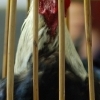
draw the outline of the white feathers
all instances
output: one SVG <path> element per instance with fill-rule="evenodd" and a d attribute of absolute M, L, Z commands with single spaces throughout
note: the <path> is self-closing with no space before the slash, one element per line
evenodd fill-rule
<path fill-rule="evenodd" d="M 87 73 L 80 58 L 77 52 L 73 43 L 71 39 L 71 37 L 65 24 L 65 56 L 67 61 L 71 66 L 73 68 L 71 68 L 75 74 L 81 78 L 83 80 L 85 80 L 87 76 Z"/>

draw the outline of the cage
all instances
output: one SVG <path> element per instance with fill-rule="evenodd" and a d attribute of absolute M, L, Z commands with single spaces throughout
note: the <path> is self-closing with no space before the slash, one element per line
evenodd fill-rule
<path fill-rule="evenodd" d="M 64 17 L 65 16 L 64 12 L 65 6 L 63 5 L 67 2 L 68 4 L 68 0 L 65 3 L 64 0 L 58 0 L 58 1 L 58 5 L 57 5 L 55 5 L 57 1 L 57 0 L 53 0 L 52 3 L 51 0 L 45 0 L 47 1 L 54 4 L 51 8 L 48 8 L 45 1 L 40 0 L 44 2 L 40 3 L 39 4 L 39 0 L 27 0 L 27 4 L 26 11 L 27 16 L 31 16 L 27 19 L 25 19 L 25 21 L 22 26 L 21 32 L 26 33 L 24 32 L 29 33 L 33 35 L 34 36 L 31 36 L 33 40 L 30 38 L 32 46 L 31 49 L 32 50 L 30 55 L 26 54 L 28 50 L 30 49 L 26 48 L 23 50 L 19 45 L 18 49 L 16 49 L 20 51 L 15 55 L 15 49 L 14 51 L 15 45 L 15 36 L 16 20 L 16 16 L 17 0 L 7 0 L 6 14 L 5 23 L 4 43 L 3 57 L 2 76 L 2 78 L 6 78 L 7 78 L 7 82 L 2 79 L 1 79 L 0 85 L 1 84 L 0 88 L 1 93 L 5 93 L 1 100 L 31 100 L 33 97 L 33 100 L 57 100 L 74 100 L 99 100 L 99 90 L 95 90 L 95 88 L 99 88 L 99 81 L 96 80 L 97 84 L 97 86 L 94 85 L 95 81 L 93 66 L 92 42 L 91 27 L 91 5 L 98 1 L 96 0 L 91 0 L 93 1 L 87 0 L 83 0 L 84 4 L 84 10 L 85 28 L 86 38 L 87 50 L 88 70 L 88 79 L 86 78 L 86 82 L 88 80 L 89 82 L 88 90 L 89 94 L 87 93 L 85 94 L 86 98 L 82 98 L 76 97 L 76 98 L 72 95 L 71 99 L 70 98 L 70 97 L 66 99 L 67 96 L 65 92 L 66 92 L 67 88 L 65 87 L 67 82 L 65 74 L 66 74 L 66 69 L 68 65 L 65 64 L 66 62 L 65 58 L 69 61 L 68 57 L 65 57 L 70 55 L 69 51 L 70 52 L 72 53 L 72 58 L 69 58 L 73 60 L 71 61 L 73 66 L 75 65 L 72 61 L 76 59 L 79 59 L 79 56 L 77 56 L 76 51 L 72 51 L 73 46 L 68 52 L 67 48 L 68 49 L 65 44 L 68 44 L 68 36 L 66 36 L 65 31 L 66 31 L 65 27 L 65 20 L 68 27 L 68 28 L 70 32 L 70 10 L 67 10 L 67 16 L 66 21 Z M 58 89 L 55 85 L 55 87 L 50 87 L 53 93 L 53 88 L 57 88 L 56 89 L 59 94 L 60 95 L 55 93 L 53 98 L 51 99 L 50 95 L 47 95 L 50 97 L 46 98 L 42 98 L 41 94 L 43 91 L 46 96 L 46 90 L 42 89 L 40 90 L 39 82 L 44 81 L 38 76 L 42 74 L 45 72 L 39 72 L 39 70 L 38 66 L 43 63 L 44 65 L 44 62 L 39 62 L 39 60 L 41 56 L 42 56 L 44 61 L 44 58 L 46 63 L 47 61 L 53 65 L 52 63 L 54 59 L 50 62 L 47 60 L 52 59 L 52 55 L 51 57 L 53 51 L 48 54 L 43 55 L 40 56 L 40 53 L 38 53 L 39 47 L 38 45 L 47 45 L 50 43 L 46 43 L 42 44 L 42 42 L 46 40 L 43 38 L 44 40 L 41 41 L 41 37 L 44 35 L 45 37 L 45 32 L 40 34 L 39 33 L 40 37 L 38 40 L 38 32 L 43 30 L 39 28 L 43 26 L 46 31 L 47 29 L 42 21 L 40 22 L 39 18 L 42 19 L 42 17 L 38 15 L 38 11 L 39 10 L 40 12 L 40 8 L 38 8 L 38 4 L 41 8 L 42 4 L 52 12 L 47 13 L 46 10 L 42 9 L 43 11 L 39 13 L 45 15 L 45 11 L 47 15 L 49 15 L 49 13 L 53 13 L 53 14 L 58 10 L 58 22 L 59 23 L 58 27 L 59 33 L 59 37 L 55 38 L 55 41 L 59 42 L 59 61 L 57 61 L 59 68 L 59 83 L 58 81 L 56 82 L 60 84 Z M 16 80 L 20 80 L 20 78 L 24 77 L 23 80 L 27 79 L 28 80 L 26 73 L 27 73 L 31 72 L 28 69 L 29 68 L 34 72 L 31 76 L 31 82 L 34 82 L 32 83 L 31 83 L 26 84 L 32 84 L 32 87 L 29 85 L 30 89 L 27 88 L 27 92 L 31 93 L 30 88 L 34 92 L 31 94 L 35 96 L 30 96 L 30 98 L 27 98 L 27 93 L 26 95 L 26 99 L 22 97 L 20 99 L 16 99 L 15 96 L 18 95 L 16 91 L 18 87 L 18 91 L 21 92 L 21 91 L 19 87 L 24 87 L 24 84 L 16 86 Z M 23 68 L 19 68 L 20 76 L 19 77 L 17 72 L 13 72 L 18 69 L 18 66 L 16 70 L 14 66 L 14 62 L 20 61 L 19 62 L 24 59 L 26 64 L 25 54 L 26 55 L 28 56 L 27 71 L 26 69 L 25 72 L 20 72 L 20 70 L 23 71 L 25 67 L 23 66 L 26 66 L 22 64 Z M 22 37 L 24 36 L 20 36 L 21 41 L 19 40 L 23 47 L 25 46 L 27 47 L 28 45 L 30 46 L 27 39 L 29 34 L 26 34 L 24 38 Z M 79 89 L 77 94 L 76 96 L 82 95 L 80 97 L 84 96 L 84 89 L 82 89 L 81 92 L 82 93 L 78 94 L 80 92 Z M 85 72 L 79 71 L 82 72 L 76 75 L 76 76 L 80 75 L 81 77 L 81 73 L 87 74 Z M 72 88 L 74 89 L 68 91 L 70 91 L 77 92 L 77 90 L 73 90 L 76 88 Z M 80 86 L 79 82 L 79 80 L 77 84 L 77 80 L 75 80 L 76 84 Z M 18 78 L 13 77 L 16 73 Z M 57 97 L 59 98 L 54 99 L 55 95 L 59 96 Z M 53 39 L 52 39 L 48 42 L 52 43 Z M 48 17 L 47 18 L 46 17 L 44 19 L 48 21 Z M 49 20 L 51 21 L 50 25 L 51 25 L 53 19 Z M 28 67 L 30 66 L 32 67 L 32 63 L 34 67 L 33 68 Z M 54 7 L 53 12 L 52 11 L 52 7 Z M 50 50 L 54 47 L 52 46 L 51 46 Z M 72 71 L 75 75 L 74 69 Z M 2 92 L 1 90 L 6 91 L 7 92 Z M 58 6 L 58 8 L 57 10 L 55 7 Z M 50 57 L 51 58 L 46 57 L 49 55 Z M 19 58 L 15 58 L 16 55 Z M 21 60 L 20 57 L 24 57 Z M 6 83 L 3 86 L 2 83 Z M 27 27 L 25 26 L 26 24 L 27 22 Z M 25 37 L 27 41 L 25 42 Z M 26 52 L 23 51 L 27 49 Z M 57 51 L 58 54 L 58 48 L 56 51 Z M 48 68 L 52 66 L 47 65 L 49 66 Z M 43 24 L 42 26 L 41 24 L 42 22 Z M 29 30 L 27 30 L 28 26 Z M 55 31 L 56 33 L 57 35 L 57 31 Z M 59 38 L 58 41 L 56 39 Z M 44 51 L 44 53 L 46 52 L 48 51 Z M 58 43 L 54 44 L 57 45 Z M 29 20 L 29 22 L 26 21 Z M 33 30 L 32 31 L 32 32 L 29 31 Z M 22 51 L 23 55 L 21 53 Z M 56 55 L 55 52 L 54 55 Z M 81 62 L 80 59 L 79 62 Z M 98 94 L 95 93 L 98 92 Z M 30 25 L 31 22 L 31 27 Z M 74 56 L 75 53 L 75 58 Z"/>

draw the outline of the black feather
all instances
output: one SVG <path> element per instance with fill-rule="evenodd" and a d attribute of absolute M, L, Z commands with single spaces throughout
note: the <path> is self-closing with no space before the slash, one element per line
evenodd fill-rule
<path fill-rule="evenodd" d="M 39 100 L 58 100 L 59 98 L 59 88 L 58 90 L 59 85 L 58 80 L 59 82 L 59 63 L 58 65 L 59 59 L 57 51 L 50 56 L 46 58 L 42 58 L 38 60 L 40 60 L 39 69 Z M 73 73 L 68 70 L 67 69 L 68 65 L 69 66 L 66 62 L 66 67 L 65 84 L 65 100 L 89 100 L 89 94 L 88 83 L 88 79 L 84 82 L 80 81 Z M 15 76 L 14 79 L 14 100 L 33 100 L 33 87 L 32 70 L 30 70 L 28 74 L 22 78 L 21 76 Z M 6 100 L 6 79 L 2 79 L 1 81 L 0 79 L 0 100 Z M 100 100 L 100 86 L 99 82 L 95 80 L 95 93 L 96 99 L 94 100 Z"/>

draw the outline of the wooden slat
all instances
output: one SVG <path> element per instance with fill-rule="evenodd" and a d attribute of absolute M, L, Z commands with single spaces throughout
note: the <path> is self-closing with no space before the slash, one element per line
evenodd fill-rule
<path fill-rule="evenodd" d="M 64 14 L 64 0 L 58 0 L 58 6 L 59 14 L 58 12 L 59 19 L 58 17 L 59 21 L 59 100 L 65 100 L 65 29 Z"/>
<path fill-rule="evenodd" d="M 7 66 L 7 99 L 5 100 L 13 100 L 13 96 L 14 96 L 13 92 L 14 86 L 14 51 L 15 37 L 15 27 L 16 13 L 16 1 L 18 0 L 10 0 L 10 5 L 11 3 L 10 10 L 9 24 L 9 28 L 8 41 L 8 51 Z"/>
<path fill-rule="evenodd" d="M 6 13 L 5 24 L 5 28 L 4 41 L 4 46 L 3 59 L 3 64 L 2 69 L 3 67 L 2 74 L 2 78 L 5 78 L 7 75 L 7 58 L 8 44 L 8 36 L 9 32 L 8 34 L 9 30 L 9 21 L 10 7 L 10 0 L 8 0 L 6 9 Z"/>
<path fill-rule="evenodd" d="M 39 91 L 38 86 L 38 0 L 33 0 L 33 100 L 39 100 L 39 92 L 38 89 Z"/>
<path fill-rule="evenodd" d="M 30 4 L 31 0 L 27 0 L 27 11 L 29 11 Z"/>
<path fill-rule="evenodd" d="M 86 35 L 87 49 L 88 63 L 88 67 L 89 81 L 89 92 L 90 100 L 95 100 L 94 84 L 94 80 L 93 67 L 93 62 L 92 47 L 92 40 L 91 25 L 91 6 L 90 2 L 91 4 L 90 0 L 84 0 L 84 7 L 85 21 L 85 31 Z"/>
<path fill-rule="evenodd" d="M 67 13 L 67 18 L 66 19 L 68 30 L 70 29 L 70 10 L 68 8 Z"/>

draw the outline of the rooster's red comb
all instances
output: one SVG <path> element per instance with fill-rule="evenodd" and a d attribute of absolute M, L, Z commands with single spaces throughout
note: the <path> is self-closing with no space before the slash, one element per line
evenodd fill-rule
<path fill-rule="evenodd" d="M 39 13 L 42 14 L 49 13 L 54 14 L 58 12 L 58 0 L 39 0 Z M 65 14 L 70 4 L 70 0 L 65 0 L 64 4 L 65 2 Z"/>
<path fill-rule="evenodd" d="M 48 33 L 49 34 L 51 34 L 53 36 L 55 32 L 58 25 L 58 0 L 39 0 L 39 12 L 42 16 L 43 15 L 45 21 L 50 30 Z M 70 4 L 70 0 L 64 0 L 65 8 L 65 15 L 66 17 L 66 13 L 68 8 Z"/>

